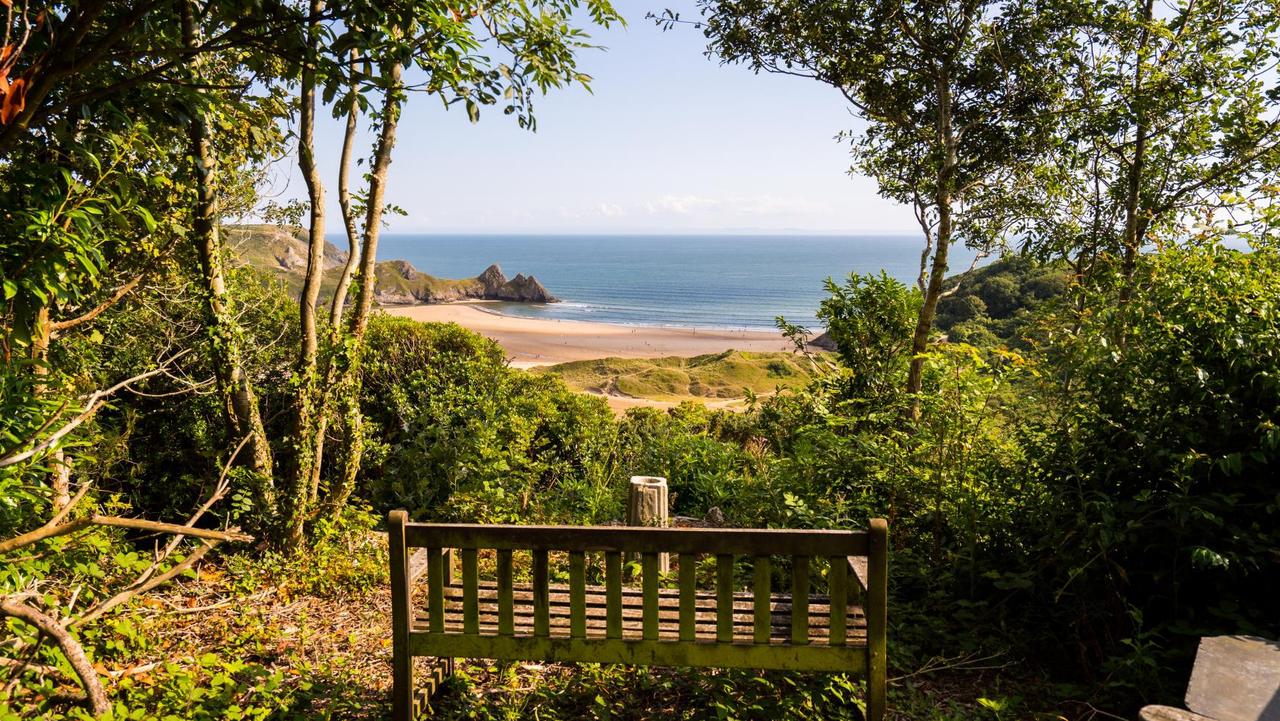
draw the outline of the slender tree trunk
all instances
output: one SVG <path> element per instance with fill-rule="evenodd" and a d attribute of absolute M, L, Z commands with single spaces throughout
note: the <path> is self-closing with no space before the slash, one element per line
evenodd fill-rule
<path fill-rule="evenodd" d="M 52 338 L 51 312 L 48 306 L 42 306 L 36 313 L 31 340 L 30 356 L 33 361 L 32 372 L 36 379 L 33 389 L 35 397 L 44 396 L 48 391 L 47 383 L 49 354 Z M 53 513 L 61 511 L 70 501 L 70 476 L 71 466 L 62 448 L 57 448 L 52 455 L 53 468 L 49 476 L 49 481 L 52 492 L 51 504 Z"/>
<path fill-rule="evenodd" d="M 360 285 L 349 326 L 352 336 L 358 340 L 362 339 L 366 329 L 376 287 L 376 255 L 385 203 L 384 197 L 388 170 L 396 138 L 397 126 L 403 99 L 400 79 L 402 68 L 399 63 L 391 62 L 386 71 L 389 82 L 380 115 L 381 126 L 371 169 L 364 232 L 364 240 L 360 268 Z"/>
<path fill-rule="evenodd" d="M 1147 224 L 1142 219 L 1141 195 L 1146 165 L 1146 154 L 1150 128 L 1142 102 L 1145 64 L 1148 60 L 1148 46 L 1150 39 L 1149 25 L 1154 17 L 1154 0 L 1142 0 L 1140 11 L 1145 25 L 1135 55 L 1134 71 L 1130 98 L 1135 104 L 1135 115 L 1133 119 L 1135 131 L 1133 154 L 1129 164 L 1126 182 L 1124 235 L 1122 239 L 1121 284 L 1118 301 L 1123 304 L 1128 302 L 1132 294 L 1132 283 Z"/>
<path fill-rule="evenodd" d="M 359 404 L 361 386 L 360 377 L 364 338 L 376 288 L 376 261 L 388 170 L 396 137 L 397 125 L 403 99 L 400 79 L 402 68 L 399 63 L 391 62 L 384 68 L 388 87 L 380 113 L 380 128 L 371 168 L 356 298 L 348 323 L 348 353 L 342 377 L 343 405 L 340 414 L 343 418 L 346 449 L 341 477 L 329 497 L 326 508 L 329 513 L 337 513 L 353 491 L 363 452 L 363 421 Z"/>
<path fill-rule="evenodd" d="M 348 378 L 339 370 L 344 367 L 347 350 L 344 344 L 345 330 L 342 323 L 346 298 L 354 274 L 360 262 L 361 246 L 350 188 L 350 169 L 359 114 L 356 83 L 353 77 L 338 175 L 339 202 L 348 242 L 348 256 L 336 285 L 330 308 L 329 344 L 333 355 L 325 370 L 325 380 L 320 396 L 320 406 L 317 419 L 317 439 L 322 443 L 328 431 L 328 421 L 336 399 L 342 402 L 345 414 L 352 412 L 345 396 L 353 391 L 345 386 Z M 341 499 L 325 499 L 321 511 L 331 514 L 345 502 L 351 484 L 342 481 L 336 490 Z M 318 500 L 320 496 L 320 464 L 313 467 L 311 482 L 311 497 Z M 344 437 L 358 437 L 361 431 L 358 427 L 344 431 Z M 359 57 L 357 51 L 351 50 L 352 72 Z"/>
<path fill-rule="evenodd" d="M 951 113 L 951 95 L 948 76 L 943 72 L 937 82 L 938 106 L 937 141 L 943 152 L 942 163 L 938 170 L 934 199 L 938 217 L 934 251 L 929 276 L 912 341 L 912 352 L 906 389 L 911 398 L 910 415 L 914 419 L 919 417 L 919 393 L 922 389 L 924 361 L 920 354 L 925 353 L 948 267 L 948 256 L 953 233 L 952 190 L 957 159 Z"/>
<path fill-rule="evenodd" d="M 298 386 L 294 400 L 294 422 L 293 426 L 294 462 L 290 469 L 288 486 L 281 500 L 281 541 L 288 549 L 301 546 L 304 523 L 316 499 L 324 446 L 324 431 L 318 419 L 323 411 L 318 397 L 324 393 L 319 384 L 319 346 L 317 309 L 324 268 L 324 213 L 325 191 L 315 159 L 314 132 L 316 109 L 316 66 L 318 51 L 318 18 L 324 7 L 324 0 L 312 0 L 309 7 L 308 46 L 301 76 L 298 163 L 307 187 L 310 206 L 308 237 L 308 259 L 300 301 L 300 347 L 296 367 Z"/>
<path fill-rule="evenodd" d="M 359 55 L 355 49 L 350 55 L 353 77 L 340 160 L 338 178 L 338 197 L 348 242 L 348 257 L 338 281 L 331 304 L 330 321 L 335 337 L 340 332 L 346 299 L 353 275 L 360 262 L 360 240 L 350 187 L 350 169 L 359 114 L 356 82 L 354 76 Z"/>
<path fill-rule="evenodd" d="M 197 196 L 191 236 L 195 244 L 199 261 L 210 341 L 218 388 L 223 400 L 231 436 L 238 439 L 249 435 L 248 453 L 241 456 L 257 477 L 254 490 L 255 502 L 266 519 L 274 517 L 273 459 L 252 383 L 243 369 L 239 335 L 233 315 L 229 307 L 224 268 L 224 251 L 219 231 L 218 204 L 216 189 L 217 158 L 210 135 L 208 120 L 204 108 L 195 108 L 188 130 L 197 188 Z M 184 42 L 189 47 L 196 47 L 197 42 L 193 8 L 190 1 L 183 3 L 182 19 Z"/>

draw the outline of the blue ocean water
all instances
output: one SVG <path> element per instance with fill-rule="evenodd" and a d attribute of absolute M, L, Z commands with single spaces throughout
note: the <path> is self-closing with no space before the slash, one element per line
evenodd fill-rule
<path fill-rule="evenodd" d="M 662 325 L 719 328 L 771 329 L 778 314 L 809 327 L 818 325 L 814 315 L 824 294 L 823 281 L 829 276 L 841 280 L 849 274 L 884 271 L 910 285 L 918 273 L 922 240 L 917 236 L 860 235 L 854 236 L 816 235 L 451 235 L 385 234 L 380 242 L 379 259 L 405 259 L 421 271 L 443 278 L 473 277 L 496 262 L 510 278 L 518 273 L 533 274 L 563 303 L 545 305 L 494 303 L 494 311 L 518 316 L 642 325 Z M 972 254 L 957 246 L 952 268 L 965 269 Z"/>

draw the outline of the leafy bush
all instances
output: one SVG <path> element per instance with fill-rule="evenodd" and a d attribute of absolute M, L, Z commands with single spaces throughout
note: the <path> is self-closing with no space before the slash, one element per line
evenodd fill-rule
<path fill-rule="evenodd" d="M 1116 673 L 1113 683 L 1176 694 L 1176 684 L 1199 636 L 1220 633 L 1280 634 L 1275 608 L 1280 579 L 1275 549 L 1280 547 L 1280 512 L 1274 480 L 1280 445 L 1280 257 L 1272 248 L 1246 253 L 1211 246 L 1155 253 L 1141 259 L 1136 292 L 1125 301 L 1107 289 L 1092 292 L 1083 314 L 1049 318 L 1043 348 L 1052 372 L 1047 378 L 1054 412 L 1027 432 L 1036 441 L 1035 468 L 1049 488 L 1044 542 L 1037 550 L 1052 573 L 1040 582 L 1077 631 L 1074 639 L 1088 665 Z"/>
<path fill-rule="evenodd" d="M 570 392 L 559 379 L 510 370 L 498 345 L 452 324 L 425 324 L 380 314 L 370 326 L 370 345 L 380 351 L 365 367 L 363 405 L 368 418 L 376 424 L 374 435 L 381 450 L 367 462 L 362 489 L 381 511 L 396 507 L 408 507 L 415 517 L 490 522 L 552 521 L 580 522 L 618 515 L 622 499 L 611 485 L 614 422 L 605 401 Z"/>

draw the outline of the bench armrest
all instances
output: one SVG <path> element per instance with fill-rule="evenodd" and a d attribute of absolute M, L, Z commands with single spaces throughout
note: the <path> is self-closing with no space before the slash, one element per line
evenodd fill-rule
<path fill-rule="evenodd" d="M 860 591 L 865 592 L 868 588 L 868 558 L 865 556 L 847 556 L 847 562 L 850 570 L 855 578 Z"/>

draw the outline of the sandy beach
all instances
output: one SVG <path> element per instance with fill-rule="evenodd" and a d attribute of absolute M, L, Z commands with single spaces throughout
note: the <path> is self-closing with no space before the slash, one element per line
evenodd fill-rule
<path fill-rule="evenodd" d="M 699 329 L 650 326 L 629 326 L 605 323 L 521 318 L 501 315 L 483 310 L 473 303 L 386 307 L 385 311 L 391 314 L 429 322 L 453 322 L 496 341 L 505 349 L 515 367 L 528 367 L 607 357 L 646 358 L 670 356 L 691 356 L 721 352 L 730 349 L 761 352 L 790 350 L 790 345 L 778 332 Z"/>

